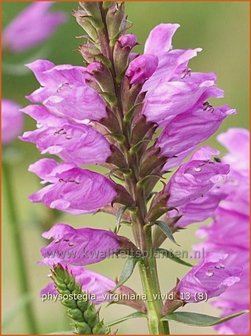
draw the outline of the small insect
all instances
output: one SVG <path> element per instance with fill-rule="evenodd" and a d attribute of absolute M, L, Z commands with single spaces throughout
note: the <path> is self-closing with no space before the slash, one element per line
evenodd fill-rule
<path fill-rule="evenodd" d="M 189 68 L 187 68 L 183 70 L 181 75 L 181 79 L 183 79 L 187 77 L 188 75 L 190 78 L 191 74 L 191 69 Z"/>
<path fill-rule="evenodd" d="M 207 111 L 213 113 L 214 111 L 214 109 L 212 105 L 210 104 L 208 103 L 210 102 L 204 102 L 203 105 L 203 111 Z"/>

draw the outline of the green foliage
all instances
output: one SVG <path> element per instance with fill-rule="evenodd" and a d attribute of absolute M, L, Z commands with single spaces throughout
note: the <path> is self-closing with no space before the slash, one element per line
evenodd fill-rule
<path fill-rule="evenodd" d="M 175 262 L 176 262 L 185 266 L 192 267 L 193 265 L 181 259 L 174 254 L 170 251 L 166 249 L 161 248 L 157 248 L 159 249 L 156 249 L 156 252 L 170 259 Z"/>
<path fill-rule="evenodd" d="M 125 263 L 120 276 L 119 279 L 119 280 L 114 290 L 115 290 L 124 284 L 131 276 L 137 263 L 140 259 L 140 257 L 135 257 L 129 256 L 131 257 L 128 257 Z"/>
<path fill-rule="evenodd" d="M 66 312 L 71 321 L 74 328 L 74 333 L 79 334 L 85 335 L 90 334 L 106 334 L 110 333 L 110 329 L 106 326 L 102 320 L 100 320 L 99 313 L 96 309 L 94 305 L 86 298 L 86 293 L 83 292 L 80 285 L 76 283 L 74 277 L 66 270 L 60 265 L 58 265 L 53 269 L 52 274 L 53 274 L 52 278 L 57 288 L 58 292 L 62 295 L 62 299 L 61 303 L 67 308 Z"/>
<path fill-rule="evenodd" d="M 240 312 L 230 315 L 226 316 L 222 318 L 206 315 L 197 313 L 187 312 L 176 312 L 169 314 L 162 318 L 163 321 L 169 321 L 169 320 L 182 323 L 193 326 L 197 326 L 204 327 L 213 326 L 227 321 L 231 319 L 239 316 L 245 313 L 247 313 L 247 311 L 240 311 Z"/>
<path fill-rule="evenodd" d="M 146 314 L 142 312 L 135 312 L 133 313 L 128 315 L 124 317 L 118 319 L 107 324 L 110 327 L 115 325 L 126 321 L 132 319 L 146 317 Z"/>

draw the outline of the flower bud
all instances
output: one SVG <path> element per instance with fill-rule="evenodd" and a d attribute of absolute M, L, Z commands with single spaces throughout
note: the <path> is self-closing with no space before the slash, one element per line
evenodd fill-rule
<path fill-rule="evenodd" d="M 100 321 L 99 323 L 95 325 L 92 331 L 94 335 L 95 334 L 98 335 L 107 334 L 107 327 L 105 327 L 103 321 Z"/>
<path fill-rule="evenodd" d="M 137 40 L 135 35 L 131 34 L 125 34 L 120 37 L 116 43 L 114 49 L 114 56 L 115 70 L 118 76 L 123 74 L 124 70 L 125 71 L 128 64 L 128 59 L 132 48 L 137 45 Z"/>
<path fill-rule="evenodd" d="M 99 321 L 99 317 L 94 306 L 93 305 L 89 305 L 89 306 L 85 312 L 84 313 L 84 317 L 87 322 L 88 320 L 88 324 L 92 329 Z"/>
<path fill-rule="evenodd" d="M 114 3 L 108 10 L 106 20 L 108 32 L 111 44 L 114 45 L 115 42 L 117 37 L 126 29 L 127 23 L 126 16 L 124 10 L 124 4 L 122 3 Z"/>
<path fill-rule="evenodd" d="M 158 65 L 158 60 L 157 56 L 156 56 L 148 54 L 147 55 L 143 55 L 139 56 L 132 61 L 129 66 L 127 70 L 126 75 L 129 79 L 130 80 L 130 84 L 143 84 L 146 80 L 150 78 L 155 71 Z"/>
<path fill-rule="evenodd" d="M 87 44 L 84 44 L 79 47 L 79 51 L 86 62 L 89 63 L 95 62 L 97 59 L 97 58 L 101 56 L 100 50 L 94 45 L 90 43 L 85 43 Z"/>
<path fill-rule="evenodd" d="M 97 30 L 95 27 L 91 18 L 87 16 L 87 13 L 83 10 L 77 10 L 72 12 L 75 17 L 78 24 L 85 30 L 88 35 L 93 41 L 97 41 L 98 39 L 98 35 Z"/>
<path fill-rule="evenodd" d="M 135 35 L 133 34 L 124 34 L 126 35 L 122 35 L 118 40 L 118 44 L 122 47 L 120 48 L 127 48 L 131 49 L 135 46 L 137 45 L 137 39 Z"/>
<path fill-rule="evenodd" d="M 87 74 L 89 74 L 89 76 L 87 80 L 91 83 L 93 80 L 97 82 L 101 90 L 101 93 L 108 94 L 104 96 L 104 99 L 106 99 L 109 92 L 109 101 L 107 102 L 111 103 L 115 101 L 116 99 L 114 85 L 112 76 L 110 70 L 105 65 L 100 62 L 93 62 L 87 66 Z"/>
<path fill-rule="evenodd" d="M 98 2 L 95 2 L 85 1 L 79 3 L 86 13 L 86 14 L 92 18 L 94 22 L 94 26 L 99 29 L 103 27 L 103 25 L 101 13 Z"/>

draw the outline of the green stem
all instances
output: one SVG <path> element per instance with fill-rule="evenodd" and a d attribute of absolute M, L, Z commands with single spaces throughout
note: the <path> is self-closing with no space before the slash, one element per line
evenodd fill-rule
<path fill-rule="evenodd" d="M 142 286 L 147 298 L 147 311 L 149 332 L 152 334 L 169 334 L 168 322 L 161 321 L 161 313 L 163 304 L 161 296 L 157 271 L 156 259 L 152 251 L 152 246 L 151 227 L 147 226 L 145 220 L 147 212 L 147 204 L 144 189 L 136 185 L 140 179 L 138 165 L 138 158 L 136 153 L 130 153 L 131 148 L 129 126 L 124 120 L 123 105 L 120 85 L 116 80 L 116 75 L 113 57 L 113 49 L 110 44 L 108 31 L 105 18 L 105 14 L 100 4 L 101 17 L 102 16 L 104 27 L 104 31 L 100 31 L 100 41 L 102 51 L 107 58 L 111 61 L 111 70 L 113 77 L 115 93 L 118 100 L 115 109 L 114 114 L 117 115 L 121 127 L 121 131 L 124 136 L 125 142 L 121 146 L 121 150 L 124 154 L 131 174 L 125 178 L 127 188 L 131 195 L 134 199 L 136 204 L 136 209 L 132 214 L 132 229 L 136 245 L 145 253 L 144 260 L 139 262 L 139 268 L 142 281 Z"/>
<path fill-rule="evenodd" d="M 18 221 L 18 216 L 15 201 L 13 189 L 11 173 L 11 169 L 10 165 L 3 161 L 3 172 L 5 183 L 5 196 L 6 198 L 10 221 L 10 228 L 13 241 L 13 245 L 16 262 L 17 272 L 17 281 L 19 286 L 19 290 L 21 295 L 29 294 L 30 292 L 28 276 L 26 269 L 25 260 L 25 255 L 21 237 L 20 234 L 20 229 Z M 31 301 L 28 301 L 25 306 L 24 310 L 28 327 L 29 332 L 32 334 L 37 334 L 38 332 L 37 325 Z"/>
<path fill-rule="evenodd" d="M 143 289 L 147 299 L 147 315 L 149 332 L 154 335 L 162 334 L 165 335 L 169 335 L 169 327 L 168 322 L 161 321 L 161 313 L 163 304 L 162 301 L 157 270 L 156 259 L 153 252 L 152 247 L 152 238 L 151 227 L 145 226 L 146 246 L 147 248 L 145 256 L 144 261 L 139 263 L 139 269 L 143 287 Z"/>

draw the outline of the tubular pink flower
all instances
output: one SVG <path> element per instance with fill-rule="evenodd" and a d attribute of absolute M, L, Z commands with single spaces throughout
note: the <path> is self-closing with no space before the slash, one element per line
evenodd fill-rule
<path fill-rule="evenodd" d="M 241 267 L 232 267 L 227 264 L 227 255 L 221 254 L 213 253 L 208 256 L 198 265 L 193 267 L 190 272 L 185 275 L 178 284 L 176 288 L 179 297 L 187 303 L 194 303 L 206 300 L 210 298 L 218 296 L 224 292 L 227 288 L 232 286 L 236 283 L 240 281 Z"/>
<path fill-rule="evenodd" d="M 53 266 L 59 263 L 62 264 L 81 265 L 83 266 L 101 261 L 113 254 L 119 251 L 121 245 L 119 236 L 118 236 L 112 232 L 104 230 L 89 228 L 84 228 L 76 229 L 66 224 L 60 223 L 55 225 L 48 231 L 43 233 L 42 236 L 47 239 L 53 239 L 49 245 L 41 249 L 41 253 L 43 257 L 42 263 L 49 266 Z"/>
<path fill-rule="evenodd" d="M 159 83 L 159 86 L 147 93 L 144 107 L 142 112 L 147 118 L 149 120 L 157 123 L 161 126 L 168 126 L 170 121 L 178 115 L 183 116 L 183 113 L 191 113 L 199 109 L 213 113 L 214 112 L 202 104 L 210 97 L 219 98 L 223 97 L 223 91 L 215 87 L 215 82 L 216 78 L 214 74 L 210 73 L 194 73 L 181 81 L 175 81 Z"/>
<path fill-rule="evenodd" d="M 35 203 L 40 202 L 44 203 L 46 206 L 70 213 L 76 215 L 86 213 L 93 213 L 107 205 L 109 205 L 115 198 L 117 194 L 115 190 L 115 184 L 102 175 L 86 169 L 82 169 L 69 164 L 59 164 L 55 161 L 51 159 L 42 159 L 29 167 L 29 171 L 33 172 L 43 179 L 43 183 L 51 182 L 52 183 L 30 196 L 30 200 Z"/>
<path fill-rule="evenodd" d="M 190 224 L 201 222 L 205 220 L 214 215 L 216 209 L 221 201 L 225 198 L 227 194 L 222 192 L 218 192 L 217 186 L 211 189 L 205 196 L 201 196 L 190 202 L 186 203 L 182 206 L 179 207 L 175 210 L 168 212 L 168 217 L 182 216 L 175 225 L 182 228 Z"/>
<path fill-rule="evenodd" d="M 38 2 L 27 6 L 4 30 L 3 35 L 3 45 L 7 50 L 11 52 L 16 53 L 22 52 L 37 45 L 41 43 L 52 35 L 59 25 L 60 25 L 66 21 L 66 15 L 62 12 L 51 12 L 50 7 L 52 6 L 53 2 L 38 1 Z"/>
<path fill-rule="evenodd" d="M 82 121 L 86 119 L 95 120 L 99 120 L 107 116 L 106 109 L 103 101 L 96 91 L 89 87 L 85 82 L 85 74 L 86 70 L 84 67 L 68 65 L 63 65 L 55 66 L 52 62 L 45 60 L 38 60 L 26 66 L 31 69 L 42 87 L 35 91 L 27 97 L 32 103 L 41 103 L 53 113 L 57 115 Z"/>
<path fill-rule="evenodd" d="M 170 198 L 168 200 L 168 206 L 173 207 L 178 207 L 183 206 L 207 194 L 208 191 L 225 175 L 229 173 L 229 165 L 216 162 L 209 161 L 209 157 L 219 153 L 210 147 L 202 147 L 193 155 L 189 162 L 182 165 L 171 178 L 166 187 L 165 191 L 170 194 Z"/>
<path fill-rule="evenodd" d="M 98 132 L 90 125 L 80 124 L 65 118 L 61 118 L 51 114 L 47 109 L 42 106 L 36 105 L 31 105 L 21 110 L 37 121 L 38 129 L 34 131 L 25 132 L 21 138 L 22 140 L 34 143 L 43 155 L 45 153 L 54 154 L 58 156 L 66 162 L 73 163 L 77 165 L 86 164 L 90 164 L 105 163 L 107 159 L 111 154 L 110 145 L 104 136 Z"/>
<path fill-rule="evenodd" d="M 7 144 L 16 139 L 21 132 L 23 127 L 23 117 L 21 112 L 20 111 L 20 107 L 18 104 L 11 100 L 7 99 L 2 99 L 1 107 L 2 121 L 2 141 L 4 145 Z"/>
<path fill-rule="evenodd" d="M 163 169 L 168 170 L 183 161 L 183 153 L 190 152 L 195 149 L 197 145 L 206 140 L 217 131 L 224 119 L 236 111 L 227 106 L 222 106 L 215 108 L 213 112 L 203 110 L 203 103 L 201 107 L 190 112 L 181 114 L 170 121 L 155 144 L 161 148 L 161 153 L 168 158 L 167 162 Z"/>
<path fill-rule="evenodd" d="M 131 61 L 127 70 L 126 75 L 129 79 L 131 84 L 141 84 L 145 82 L 148 78 L 150 78 L 156 69 L 158 64 L 158 58 L 154 55 L 146 54 L 148 55 L 141 55 L 137 57 L 133 60 Z"/>

